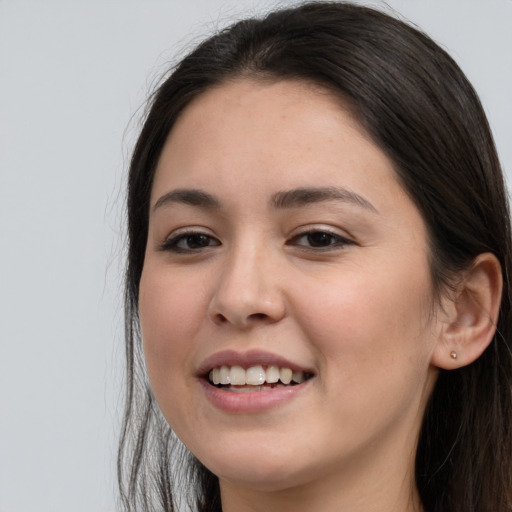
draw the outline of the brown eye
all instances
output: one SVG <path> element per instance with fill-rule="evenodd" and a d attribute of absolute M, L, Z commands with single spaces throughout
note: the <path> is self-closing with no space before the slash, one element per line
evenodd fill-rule
<path fill-rule="evenodd" d="M 353 244 L 353 242 L 337 234 L 326 231 L 316 230 L 318 231 L 312 231 L 300 234 L 292 238 L 288 243 L 288 245 L 295 245 L 309 249 L 333 249 L 342 248 L 347 245 Z"/>
<path fill-rule="evenodd" d="M 202 234 L 192 234 L 181 240 L 186 247 L 184 248 L 191 249 L 196 249 L 206 247 L 211 244 L 210 243 L 211 238 L 206 235 Z"/>
<path fill-rule="evenodd" d="M 209 235 L 202 233 L 193 233 L 185 233 L 172 238 L 168 240 L 162 245 L 162 249 L 165 250 L 177 252 L 197 252 L 207 247 L 220 245 L 219 240 Z"/>
<path fill-rule="evenodd" d="M 325 247 L 333 244 L 337 242 L 337 240 L 335 236 L 331 234 L 323 232 L 313 232 L 315 233 L 310 233 L 306 235 L 307 240 L 310 246 L 315 247 Z"/>

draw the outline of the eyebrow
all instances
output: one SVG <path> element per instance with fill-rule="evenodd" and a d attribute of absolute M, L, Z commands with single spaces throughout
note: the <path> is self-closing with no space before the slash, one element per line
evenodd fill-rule
<path fill-rule="evenodd" d="M 153 207 L 153 211 L 163 206 L 175 203 L 178 203 L 201 207 L 207 209 L 220 209 L 221 205 L 220 201 L 212 195 L 201 190 L 193 189 L 176 189 L 165 194 L 158 199 Z"/>
<path fill-rule="evenodd" d="M 300 207 L 321 202 L 337 200 L 354 204 L 378 214 L 378 210 L 365 198 L 354 192 L 342 187 L 306 187 L 294 189 L 287 191 L 280 191 L 273 195 L 270 201 L 270 205 L 274 208 L 279 209 L 288 209 Z M 201 190 L 195 189 L 176 189 L 165 194 L 158 199 L 153 207 L 153 211 L 164 206 L 176 203 L 186 204 L 203 208 L 216 210 L 221 208 L 221 201 L 214 196 Z"/>
<path fill-rule="evenodd" d="M 311 187 L 301 188 L 276 193 L 273 197 L 271 201 L 272 206 L 279 209 L 295 208 L 321 202 L 328 201 L 337 200 L 350 203 L 355 204 L 375 213 L 379 211 L 365 198 L 354 192 L 342 187 L 321 187 L 319 188 Z"/>

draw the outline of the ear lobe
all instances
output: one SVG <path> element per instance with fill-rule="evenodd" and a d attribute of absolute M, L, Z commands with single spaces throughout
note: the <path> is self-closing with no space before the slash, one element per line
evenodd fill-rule
<path fill-rule="evenodd" d="M 434 350 L 431 361 L 434 366 L 445 369 L 454 369 L 471 364 L 478 358 L 492 341 L 495 331 L 501 302 L 502 288 L 502 277 L 501 266 L 495 255 L 491 253 L 483 253 L 476 257 L 471 267 L 464 273 L 455 293 L 446 308 L 445 318 L 439 330 L 438 342 Z"/>

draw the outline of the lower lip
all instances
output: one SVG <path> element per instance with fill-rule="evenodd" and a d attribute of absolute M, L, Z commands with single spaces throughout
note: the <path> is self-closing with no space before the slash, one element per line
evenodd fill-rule
<path fill-rule="evenodd" d="M 278 387 L 268 390 L 241 392 L 235 392 L 215 387 L 205 380 L 201 379 L 201 384 L 205 392 L 207 398 L 213 406 L 224 411 L 234 413 L 256 413 L 265 411 L 286 403 L 294 399 L 304 391 L 308 386 L 311 379 L 296 385 L 285 387 Z"/>

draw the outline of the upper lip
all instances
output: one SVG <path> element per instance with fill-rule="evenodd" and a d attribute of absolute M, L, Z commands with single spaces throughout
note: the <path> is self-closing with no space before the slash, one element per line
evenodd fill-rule
<path fill-rule="evenodd" d="M 279 355 L 264 351 L 257 350 L 253 350 L 245 352 L 240 352 L 233 350 L 226 350 L 214 354 L 206 358 L 200 365 L 197 372 L 198 376 L 206 376 L 208 372 L 214 368 L 222 366 L 233 366 L 238 365 L 245 369 L 258 365 L 265 366 L 276 366 L 282 368 L 289 368 L 293 371 L 301 371 L 305 373 L 313 373 L 312 371 L 297 364 Z"/>

